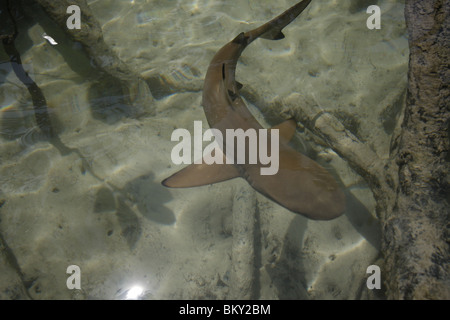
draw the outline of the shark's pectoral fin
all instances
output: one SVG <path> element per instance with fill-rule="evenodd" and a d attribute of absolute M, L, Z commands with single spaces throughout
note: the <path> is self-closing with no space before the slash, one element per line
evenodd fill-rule
<path fill-rule="evenodd" d="M 235 166 L 230 164 L 212 164 L 210 165 L 203 163 L 201 164 L 192 164 L 179 171 L 163 181 L 162 184 L 167 187 L 177 188 L 181 188 L 201 186 L 215 183 L 235 178 L 241 175 Z"/>
<path fill-rule="evenodd" d="M 280 138 L 286 142 L 290 141 L 294 135 L 296 131 L 296 122 L 295 120 L 291 118 L 271 128 L 272 129 L 278 129 Z"/>

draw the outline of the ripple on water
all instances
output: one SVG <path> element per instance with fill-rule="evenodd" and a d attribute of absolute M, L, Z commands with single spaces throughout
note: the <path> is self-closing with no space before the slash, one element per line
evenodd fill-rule
<path fill-rule="evenodd" d="M 49 170 L 50 170 L 52 163 L 50 159 L 51 155 L 47 149 L 36 149 L 25 155 L 23 157 L 20 161 L 14 162 L 0 168 L 0 185 L 2 186 L 2 190 L 6 193 L 16 194 L 22 194 L 36 192 L 44 185 L 47 179 Z"/>
<path fill-rule="evenodd" d="M 25 134 L 29 129 L 32 117 L 34 116 L 34 112 L 31 108 L 21 109 L 17 108 L 16 102 L 12 104 L 7 105 L 0 108 L 0 136 L 5 139 L 9 140 L 13 140 L 18 138 Z"/>

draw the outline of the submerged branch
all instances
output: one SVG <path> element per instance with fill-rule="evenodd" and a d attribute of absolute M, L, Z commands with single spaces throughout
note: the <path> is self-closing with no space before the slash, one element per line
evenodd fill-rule
<path fill-rule="evenodd" d="M 232 247 L 231 286 L 231 291 L 230 293 L 231 299 L 252 299 L 254 292 L 256 267 L 255 266 L 255 245 L 254 238 L 256 215 L 256 197 L 255 192 L 247 183 L 236 191 L 233 202 L 233 227 L 232 231 L 233 237 Z"/>

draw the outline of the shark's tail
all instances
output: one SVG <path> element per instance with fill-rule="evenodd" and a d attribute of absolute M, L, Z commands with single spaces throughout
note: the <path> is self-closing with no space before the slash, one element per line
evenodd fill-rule
<path fill-rule="evenodd" d="M 288 9 L 280 15 L 261 26 L 248 32 L 244 33 L 244 35 L 247 41 L 247 45 L 259 37 L 266 39 L 273 40 L 277 40 L 282 39 L 286 36 L 282 33 L 282 29 L 292 22 L 309 4 L 312 0 L 305 0 L 300 2 Z"/>

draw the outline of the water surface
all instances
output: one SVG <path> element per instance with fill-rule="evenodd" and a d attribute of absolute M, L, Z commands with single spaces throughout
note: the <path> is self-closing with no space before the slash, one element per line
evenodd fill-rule
<path fill-rule="evenodd" d="M 201 105 L 202 81 L 210 61 L 217 50 L 241 32 L 257 27 L 293 5 L 295 1 L 235 1 L 207 0 L 149 1 L 110 0 L 87 2 L 102 27 L 105 41 L 123 61 L 143 79 L 151 92 L 133 87 L 127 95 L 113 82 L 109 82 L 83 51 L 81 44 L 73 42 L 37 8 L 23 5 L 16 44 L 25 68 L 44 93 L 61 142 L 77 152 L 63 153 L 39 135 L 29 94 L 12 71 L 6 54 L 0 49 L 0 233 L 17 262 L 16 268 L 1 260 L 10 277 L 0 276 L 0 298 L 31 297 L 35 299 L 79 298 L 122 299 L 132 287 L 141 286 L 145 299 L 222 299 L 233 298 L 232 219 L 234 194 L 246 185 L 239 179 L 200 188 L 173 190 L 163 188 L 159 182 L 181 168 L 171 163 L 171 134 L 175 128 L 193 129 L 193 121 L 200 120 L 207 126 Z M 257 40 L 246 49 L 237 66 L 237 79 L 244 84 L 248 106 L 265 127 L 270 127 L 283 119 L 275 111 L 285 99 L 300 96 L 299 102 L 312 101 L 324 111 L 331 112 L 358 138 L 371 146 L 381 158 L 387 158 L 395 121 L 401 110 L 405 90 L 408 52 L 402 1 L 375 1 L 382 11 L 382 29 L 370 31 L 366 25 L 368 1 L 314 0 L 301 16 L 285 29 L 286 39 L 279 41 Z M 372 194 L 362 178 L 317 137 L 300 127 L 296 137 L 297 148 L 324 164 L 339 177 L 349 194 L 348 212 L 340 218 L 327 222 L 312 221 L 288 211 L 257 194 L 253 298 L 266 299 L 341 299 L 368 298 L 363 289 L 367 266 L 376 263 L 379 251 L 379 231 Z M 66 285 L 68 265 L 79 265 L 82 275 L 81 290 L 69 290 Z M 45 32 L 59 41 L 54 47 L 41 36 Z M 254 101 L 264 101 L 264 105 L 255 105 Z"/>

